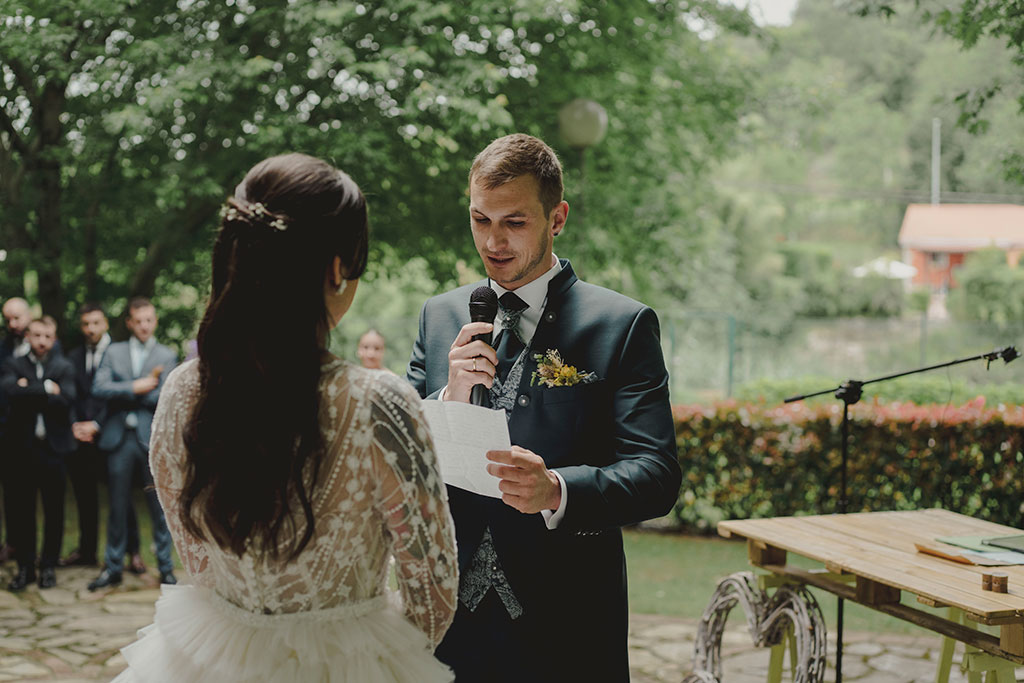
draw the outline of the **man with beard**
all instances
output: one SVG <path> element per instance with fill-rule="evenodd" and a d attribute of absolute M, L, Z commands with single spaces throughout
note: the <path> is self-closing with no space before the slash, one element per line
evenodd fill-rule
<path fill-rule="evenodd" d="M 76 386 L 75 421 L 71 426 L 76 443 L 76 452 L 66 459 L 67 470 L 74 494 L 78 513 L 79 537 L 78 547 L 60 561 L 60 566 L 93 566 L 97 564 L 97 554 L 99 523 L 98 486 L 104 471 L 103 455 L 97 447 L 101 423 L 105 420 L 106 402 L 93 395 L 92 386 L 96 372 L 111 341 L 108 320 L 101 306 L 95 303 L 86 303 L 79 310 L 80 329 L 84 339 L 83 345 L 72 350 L 67 356 L 75 371 Z M 133 504 L 129 500 L 128 509 L 127 534 L 128 570 L 139 575 L 147 570 L 139 552 L 139 533 Z"/>
<path fill-rule="evenodd" d="M 71 414 L 76 394 L 73 369 L 68 361 L 53 351 L 56 341 L 57 325 L 53 318 L 46 316 L 29 323 L 26 337 L 31 349 L 28 354 L 6 359 L 0 374 L 0 385 L 11 401 L 6 457 L 10 462 L 10 486 L 7 491 L 14 510 L 12 517 L 18 572 L 8 587 L 12 591 L 21 591 L 35 579 L 36 547 L 36 504 L 37 490 L 42 496 L 45 524 L 43 548 L 39 560 L 39 587 L 44 589 L 57 585 L 55 572 L 63 535 L 64 509 L 64 458 L 75 448 L 71 430 Z"/>

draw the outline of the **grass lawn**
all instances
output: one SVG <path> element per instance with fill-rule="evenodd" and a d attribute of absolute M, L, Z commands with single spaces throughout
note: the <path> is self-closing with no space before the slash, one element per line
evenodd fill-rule
<path fill-rule="evenodd" d="M 749 570 L 745 543 L 717 538 L 632 530 L 626 530 L 624 534 L 629 590 L 629 604 L 631 612 L 666 615 L 699 620 L 721 578 L 738 571 Z M 926 633 L 922 629 L 903 621 L 847 601 L 844 608 L 844 627 L 849 630 L 907 633 Z M 818 589 L 811 589 L 821 607 L 831 633 L 835 632 L 836 597 Z M 810 568 L 819 565 L 790 554 L 788 562 Z M 736 606 L 730 616 L 730 623 L 744 619 L 741 606 Z M 928 610 L 904 593 L 903 603 L 918 608 Z"/>

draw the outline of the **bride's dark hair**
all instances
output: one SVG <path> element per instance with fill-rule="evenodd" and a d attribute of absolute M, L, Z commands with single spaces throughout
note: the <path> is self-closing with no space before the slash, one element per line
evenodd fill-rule
<path fill-rule="evenodd" d="M 309 543 L 314 527 L 311 500 L 323 454 L 318 418 L 321 365 L 328 329 L 324 282 L 336 256 L 340 257 L 345 279 L 359 278 L 366 268 L 368 243 L 367 211 L 363 195 L 350 176 L 322 161 L 299 153 L 270 157 L 251 169 L 225 206 L 212 254 L 212 291 L 198 334 L 200 395 L 183 434 L 188 453 L 180 518 L 185 528 L 197 537 L 212 541 L 240 556 L 248 551 L 274 559 L 292 560 Z M 296 517 L 299 506 L 306 521 L 302 526 Z"/>

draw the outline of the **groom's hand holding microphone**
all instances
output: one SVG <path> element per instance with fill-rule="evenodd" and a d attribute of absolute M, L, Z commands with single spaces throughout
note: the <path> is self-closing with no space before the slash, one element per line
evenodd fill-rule
<path fill-rule="evenodd" d="M 489 407 L 490 403 L 488 390 L 492 386 L 496 372 L 497 356 L 491 345 L 494 321 L 498 306 L 497 295 L 491 287 L 481 286 L 472 292 L 469 305 L 471 322 L 462 327 L 448 354 L 449 366 L 448 384 L 442 400 L 466 402 Z"/>
<path fill-rule="evenodd" d="M 476 335 L 489 334 L 493 329 L 493 323 L 473 322 L 464 326 L 453 343 L 448 355 L 449 367 L 448 384 L 444 394 L 443 400 L 469 403 L 473 387 L 477 385 L 485 387 L 485 391 L 492 386 L 496 370 L 497 359 L 494 349 L 484 341 L 476 339 Z"/>

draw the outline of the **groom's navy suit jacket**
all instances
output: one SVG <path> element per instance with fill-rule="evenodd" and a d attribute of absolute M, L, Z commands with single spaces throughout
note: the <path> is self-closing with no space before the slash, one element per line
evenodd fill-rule
<path fill-rule="evenodd" d="M 450 506 L 456 526 L 460 571 L 466 572 L 486 528 L 490 527 L 498 556 L 512 589 L 538 630 L 540 642 L 552 644 L 560 662 L 538 662 L 537 680 L 546 680 L 543 665 L 567 666 L 574 680 L 628 681 L 626 575 L 620 526 L 667 514 L 676 501 L 681 480 L 677 459 L 666 372 L 659 340 L 659 324 L 653 310 L 618 293 L 579 281 L 567 260 L 562 260 L 562 271 L 550 281 L 545 309 L 533 339 L 509 423 L 511 443 L 535 452 L 564 478 L 568 497 L 565 515 L 557 529 L 549 530 L 540 514 L 525 515 L 499 500 L 449 487 Z M 459 288 L 428 300 L 421 311 L 418 335 L 408 369 L 408 377 L 423 398 L 435 398 L 448 381 L 448 352 L 461 327 L 469 322 L 468 304 L 471 291 L 487 281 Z M 596 382 L 568 387 L 531 386 L 531 376 L 537 365 L 532 354 L 557 349 L 566 363 L 597 375 Z M 506 656 L 531 657 L 531 653 L 495 653 L 496 663 Z"/>

